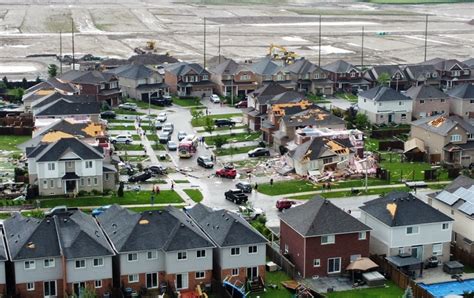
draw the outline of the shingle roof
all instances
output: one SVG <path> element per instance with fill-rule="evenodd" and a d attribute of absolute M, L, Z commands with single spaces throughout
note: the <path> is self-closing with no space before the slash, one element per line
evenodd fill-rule
<path fill-rule="evenodd" d="M 473 126 L 460 117 L 456 115 L 450 116 L 448 117 L 444 115 L 437 115 L 429 117 L 422 118 L 412 122 L 410 124 L 432 132 L 440 135 L 445 136 L 458 124 L 462 127 L 467 131 L 474 134 L 474 126 Z"/>
<path fill-rule="evenodd" d="M 198 74 L 200 74 L 207 73 L 207 69 L 206 71 L 200 64 L 194 63 L 183 62 L 179 62 L 179 63 L 170 64 L 170 65 L 166 67 L 166 70 L 176 75 L 177 76 L 181 76 L 186 74 L 191 70 Z"/>
<path fill-rule="evenodd" d="M 312 199 L 301 205 L 289 209 L 280 215 L 280 219 L 304 237 L 311 237 L 332 234 L 344 234 L 371 230 L 370 228 L 358 220 L 336 206 L 329 200 L 326 200 L 317 195 Z"/>
<path fill-rule="evenodd" d="M 256 97 L 259 103 L 263 104 L 275 97 L 276 95 L 284 93 L 288 91 L 289 90 L 277 83 L 272 82 L 261 87 L 252 92 L 251 95 L 254 97 Z"/>
<path fill-rule="evenodd" d="M 282 119 L 286 126 L 301 127 L 313 125 L 319 127 L 324 127 L 336 125 L 345 125 L 345 121 L 342 119 L 326 111 L 321 108 L 317 107 L 317 108 L 308 109 L 292 115 L 285 115 Z"/>
<path fill-rule="evenodd" d="M 204 232 L 220 247 L 236 246 L 252 244 L 265 243 L 269 241 L 253 228 L 245 219 L 234 213 L 223 209 L 221 210 L 214 211 L 208 207 L 199 203 L 197 204 L 189 210 L 187 212 L 199 225 Z"/>
<path fill-rule="evenodd" d="M 210 69 L 210 72 L 215 74 L 222 75 L 232 75 L 236 73 L 239 68 L 239 64 L 233 60 L 232 59 L 228 59 Z"/>
<path fill-rule="evenodd" d="M 448 97 L 445 93 L 438 89 L 432 86 L 428 85 L 420 85 L 418 86 L 413 86 L 407 90 L 405 95 L 413 99 L 429 99 L 434 98 L 439 99 Z"/>
<path fill-rule="evenodd" d="M 402 75 L 401 79 L 404 79 L 404 75 L 403 72 L 398 65 L 376 65 L 370 70 L 373 72 L 377 74 L 377 76 L 379 76 L 383 73 L 387 73 L 390 77 L 392 77 L 398 72 Z"/>
<path fill-rule="evenodd" d="M 455 59 L 449 59 L 447 60 L 443 60 L 433 64 L 436 69 L 443 71 L 447 71 L 451 70 L 453 66 L 458 65 L 461 69 L 465 69 L 469 68 L 468 66 L 461 62 Z"/>
<path fill-rule="evenodd" d="M 115 75 L 111 73 L 96 71 L 97 70 L 89 71 L 71 70 L 59 76 L 58 80 L 62 82 L 70 82 L 79 84 L 83 83 L 84 84 L 91 84 L 98 85 L 102 83 L 108 82 L 115 78 Z"/>
<path fill-rule="evenodd" d="M 324 70 L 308 60 L 304 58 L 303 58 L 296 60 L 294 63 L 287 65 L 284 69 L 289 72 L 294 73 L 298 75 L 302 75 L 307 73 L 311 73 L 317 70 L 319 70 L 324 71 Z"/>
<path fill-rule="evenodd" d="M 72 102 L 65 99 L 60 99 L 45 107 L 43 110 L 35 114 L 35 116 L 46 116 L 69 115 L 83 115 L 100 114 L 100 102 Z"/>
<path fill-rule="evenodd" d="M 162 55 L 154 54 L 150 53 L 152 54 L 143 54 L 131 56 L 128 60 L 129 62 L 134 64 L 151 65 L 159 65 L 169 63 L 174 63 L 178 62 L 178 59 L 168 55 Z"/>
<path fill-rule="evenodd" d="M 361 97 L 369 99 L 376 101 L 393 101 L 406 100 L 410 100 L 412 99 L 391 88 L 384 86 L 377 86 L 361 93 L 360 94 Z"/>
<path fill-rule="evenodd" d="M 408 65 L 405 69 L 405 71 L 410 78 L 414 80 L 423 80 L 427 79 L 425 75 L 428 73 L 431 75 L 431 74 L 436 72 L 436 68 L 432 65 L 426 65 L 418 64 L 416 65 Z M 435 77 L 437 78 L 428 78 L 431 80 L 440 80 L 439 76 Z"/>
<path fill-rule="evenodd" d="M 464 63 L 464 64 L 472 68 L 473 66 L 474 68 L 474 58 L 469 58 L 471 59 L 468 59 L 462 62 Z"/>
<path fill-rule="evenodd" d="M 63 99 L 69 102 L 75 102 L 79 103 L 90 102 L 94 102 L 96 101 L 96 97 L 91 95 L 64 95 L 58 92 L 55 92 L 51 94 L 46 96 L 41 97 L 41 99 L 33 102 L 32 105 L 32 109 L 37 109 L 37 108 L 45 106 L 54 102 L 60 99 Z"/>
<path fill-rule="evenodd" d="M 345 73 L 349 72 L 352 68 L 357 69 L 355 66 L 343 60 L 338 60 L 324 66 L 322 67 L 325 69 L 331 72 L 336 73 Z"/>
<path fill-rule="evenodd" d="M 121 77 L 130 79 L 135 80 L 146 79 L 151 77 L 156 73 L 158 73 L 158 71 L 141 64 L 133 64 L 131 65 L 124 65 L 109 71 L 108 72 L 116 74 L 119 78 Z"/>
<path fill-rule="evenodd" d="M 0 232 L 0 261 L 4 261 L 7 260 L 7 254 L 6 247 L 3 240 L 4 238 L 3 232 L 1 230 Z"/>
<path fill-rule="evenodd" d="M 285 103 L 298 102 L 304 99 L 305 95 L 301 93 L 294 91 L 286 91 L 286 92 L 275 95 L 271 100 L 272 105 L 273 104 L 280 104 Z"/>
<path fill-rule="evenodd" d="M 165 251 L 173 251 L 200 248 L 213 247 L 213 245 L 200 229 L 181 211 L 173 207 L 168 207 L 164 210 L 156 210 L 136 213 L 126 209 L 118 205 L 113 205 L 105 212 L 96 218 L 108 236 L 117 252 L 123 252 L 140 251 L 154 249 L 159 249 Z"/>
<path fill-rule="evenodd" d="M 399 226 L 403 226 L 452 221 L 453 219 L 447 216 L 438 210 L 425 203 L 411 194 L 406 192 L 401 192 L 393 191 L 383 197 L 366 202 L 360 209 L 385 224 L 392 227 Z M 392 215 L 389 209 L 394 210 Z"/>
<path fill-rule="evenodd" d="M 312 161 L 321 158 L 322 154 L 328 150 L 334 154 L 332 155 L 337 155 L 337 153 L 331 149 L 331 148 L 328 144 L 329 140 L 343 148 L 349 149 L 353 147 L 349 140 L 345 139 L 332 140 L 321 137 L 312 138 L 312 139 L 301 144 L 293 150 L 289 152 L 290 157 L 298 161 L 306 160 Z"/>
<path fill-rule="evenodd" d="M 40 149 L 33 150 L 26 156 L 29 158 L 36 158 L 36 162 L 58 161 L 64 154 L 68 152 L 72 152 L 76 154 L 80 158 L 84 160 L 97 159 L 103 159 L 103 155 L 98 149 L 91 146 L 81 141 L 76 138 L 62 138 L 56 142 L 46 145 L 42 145 Z"/>
<path fill-rule="evenodd" d="M 434 198 L 446 204 L 455 208 L 469 216 L 474 216 L 474 180 L 468 177 L 462 175 L 459 176 L 448 185 L 440 192 L 435 195 Z"/>
<path fill-rule="evenodd" d="M 447 92 L 448 95 L 455 98 L 466 99 L 474 99 L 474 85 L 470 84 L 461 84 L 452 89 Z"/>
<path fill-rule="evenodd" d="M 281 67 L 279 65 L 272 61 L 272 59 L 268 56 L 266 56 L 266 57 L 250 65 L 250 68 L 256 73 L 262 75 L 272 75 L 276 73 Z"/>

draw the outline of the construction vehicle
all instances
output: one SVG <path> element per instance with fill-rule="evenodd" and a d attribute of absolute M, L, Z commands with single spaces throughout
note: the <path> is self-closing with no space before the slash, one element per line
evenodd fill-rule
<path fill-rule="evenodd" d="M 296 53 L 292 51 L 288 51 L 285 47 L 278 45 L 274 44 L 270 44 L 268 56 L 269 54 L 273 59 L 278 60 L 282 60 L 284 63 L 289 64 L 293 63 L 296 59 L 297 57 Z"/>
<path fill-rule="evenodd" d="M 146 46 L 145 49 L 151 51 L 157 50 L 156 49 L 156 41 L 152 40 L 150 40 L 146 42 Z"/>
<path fill-rule="evenodd" d="M 138 47 L 134 49 L 134 52 L 138 54 L 144 54 L 154 52 L 158 51 L 157 50 L 156 45 L 156 41 L 154 40 L 151 40 L 147 41 L 144 47 Z"/>

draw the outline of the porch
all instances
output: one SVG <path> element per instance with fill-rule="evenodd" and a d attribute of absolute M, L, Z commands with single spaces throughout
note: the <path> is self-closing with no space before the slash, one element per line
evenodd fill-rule
<path fill-rule="evenodd" d="M 74 172 L 67 172 L 62 178 L 63 184 L 64 194 L 71 195 L 76 195 L 79 191 L 79 181 L 80 177 Z"/>

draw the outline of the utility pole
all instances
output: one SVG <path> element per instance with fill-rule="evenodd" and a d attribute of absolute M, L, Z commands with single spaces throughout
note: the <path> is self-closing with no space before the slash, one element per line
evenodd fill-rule
<path fill-rule="evenodd" d="M 318 56 L 318 67 L 321 67 L 321 15 L 319 15 L 319 39 Z"/>
<path fill-rule="evenodd" d="M 63 71 L 62 60 L 62 32 L 61 30 L 59 34 L 60 48 L 59 58 L 60 64 L 60 73 L 61 75 Z"/>
<path fill-rule="evenodd" d="M 428 27 L 428 14 L 426 15 L 425 24 L 425 36 L 424 53 L 424 60 L 426 63 L 427 57 L 427 43 Z"/>
<path fill-rule="evenodd" d="M 362 30 L 361 43 L 361 71 L 363 70 L 364 64 L 364 26 L 362 26 Z"/>
<path fill-rule="evenodd" d="M 219 25 L 218 32 L 218 59 L 220 65 L 221 62 L 221 28 Z"/>
<path fill-rule="evenodd" d="M 206 68 L 206 19 L 204 16 L 204 55 L 203 64 L 205 70 Z"/>
<path fill-rule="evenodd" d="M 71 21 L 72 39 L 72 69 L 75 70 L 75 53 L 74 36 L 74 23 L 73 19 L 71 19 L 72 23 Z"/>

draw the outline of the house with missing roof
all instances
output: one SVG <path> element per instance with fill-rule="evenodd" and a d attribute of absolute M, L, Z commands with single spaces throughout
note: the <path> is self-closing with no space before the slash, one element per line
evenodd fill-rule
<path fill-rule="evenodd" d="M 259 280 L 265 278 L 266 250 L 266 244 L 268 240 L 251 226 L 247 221 L 237 214 L 223 209 L 219 210 L 214 210 L 202 204 L 199 203 L 186 211 L 186 212 L 198 225 L 213 242 L 215 246 L 213 256 L 214 277 L 219 280 L 227 280 L 234 284 L 238 282 L 243 285 L 248 281 Z"/>
<path fill-rule="evenodd" d="M 329 200 L 325 200 L 319 196 L 315 197 L 305 203 L 286 210 L 280 216 L 280 251 L 295 264 L 298 274 L 303 278 L 338 275 L 343 273 L 350 262 L 362 257 L 368 257 L 371 228 L 336 206 Z"/>
<path fill-rule="evenodd" d="M 437 88 L 432 86 L 422 84 L 424 85 L 412 86 L 406 91 L 405 95 L 411 98 L 413 103 L 412 112 L 412 116 L 417 119 L 431 116 L 450 113 L 450 104 L 448 95 L 443 92 Z"/>
<path fill-rule="evenodd" d="M 449 261 L 450 255 L 450 244 L 452 235 L 453 219 L 445 214 L 420 200 L 410 193 L 393 191 L 382 197 L 366 202 L 361 208 L 361 215 L 360 220 L 372 229 L 370 243 L 370 250 L 371 254 L 391 256 L 405 256 L 409 255 L 423 262 L 435 255 L 442 262 Z"/>
<path fill-rule="evenodd" d="M 401 124 L 410 123 L 412 116 L 412 99 L 398 92 L 391 88 L 383 86 L 378 86 L 358 94 L 358 102 L 359 112 L 366 115 L 371 123 L 376 124 L 389 124 L 394 123 Z"/>
<path fill-rule="evenodd" d="M 474 121 L 474 85 L 470 84 L 461 84 L 446 92 L 449 96 L 450 112 L 459 116 L 468 121 Z"/>
<path fill-rule="evenodd" d="M 204 287 L 210 286 L 212 278 L 213 260 L 213 251 L 214 245 L 199 227 L 180 210 L 170 206 L 162 210 L 156 210 L 137 213 L 124 208 L 118 205 L 113 205 L 105 212 L 98 216 L 97 220 L 109 239 L 116 253 L 115 264 L 116 287 L 131 288 L 139 292 L 142 288 L 153 289 L 158 289 L 163 282 L 173 290 L 182 292 L 193 291 L 197 285 Z"/>
<path fill-rule="evenodd" d="M 211 80 L 211 74 L 199 64 L 196 63 L 181 62 L 170 64 L 164 67 L 165 75 L 165 83 L 170 87 L 168 91 L 181 97 L 196 97 L 209 96 L 213 94 L 214 84 Z"/>
<path fill-rule="evenodd" d="M 41 219 L 25 217 L 18 213 L 14 214 L 3 223 L 7 248 L 12 265 L 7 273 L 15 285 L 14 293 L 22 297 L 63 297 L 71 295 L 80 296 L 85 287 L 100 296 L 111 292 L 112 287 L 112 257 L 114 253 L 105 236 L 93 218 L 81 211 L 77 210 Z"/>
<path fill-rule="evenodd" d="M 428 195 L 428 204 L 450 217 L 454 219 L 452 230 L 453 232 L 452 241 L 459 247 L 471 254 L 474 254 L 474 180 L 468 177 L 462 175 L 459 176 L 441 191 Z"/>
<path fill-rule="evenodd" d="M 26 156 L 28 160 L 28 165 L 29 183 L 38 186 L 39 196 L 64 195 L 76 195 L 81 191 L 89 192 L 94 191 L 101 193 L 105 190 L 110 189 L 115 189 L 116 168 L 104 161 L 104 155 L 102 147 L 94 147 L 76 138 L 63 138 L 51 143 L 41 143 L 35 147 L 30 147 L 26 148 Z"/>
<path fill-rule="evenodd" d="M 75 88 L 75 86 L 69 83 L 65 83 L 61 82 L 55 78 L 51 77 L 46 80 L 35 85 L 25 90 L 22 100 L 25 107 L 25 111 L 30 111 L 32 103 L 42 98 L 47 97 L 55 93 L 60 94 L 66 96 L 70 95 L 79 94 L 79 90 Z"/>
<path fill-rule="evenodd" d="M 72 119 L 75 121 L 84 121 L 99 122 L 100 118 L 100 103 L 93 101 L 81 101 L 62 97 L 40 107 L 34 106 L 32 112 L 35 123 L 41 124 L 42 122 L 46 123 L 50 123 L 52 119 Z"/>

